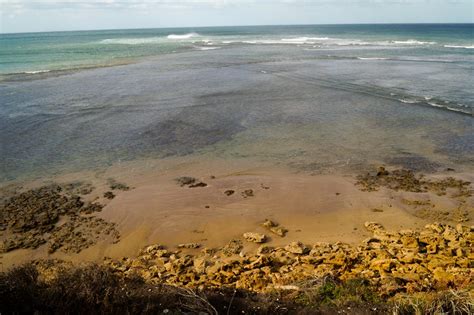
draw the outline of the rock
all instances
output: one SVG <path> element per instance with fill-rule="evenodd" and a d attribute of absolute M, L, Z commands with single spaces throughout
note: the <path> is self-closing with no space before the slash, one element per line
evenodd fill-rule
<path fill-rule="evenodd" d="M 384 228 L 381 224 L 374 222 L 365 222 L 364 225 L 367 230 L 371 232 L 375 232 L 377 231 L 384 230 Z"/>
<path fill-rule="evenodd" d="M 103 206 L 96 203 L 85 203 L 80 196 L 72 194 L 83 189 L 90 190 L 89 186 L 84 187 L 79 183 L 73 183 L 62 186 L 54 184 L 23 192 L 12 196 L 0 205 L 0 230 L 7 230 L 9 236 L 4 239 L 3 250 L 8 251 L 20 248 L 36 248 L 48 242 L 48 252 L 51 253 L 59 249 L 68 252 L 78 252 L 96 243 L 99 238 L 109 235 L 113 237 L 112 242 L 118 241 L 119 235 L 113 224 L 98 218 L 80 216 L 84 214 L 91 214 L 101 211 Z M 56 225 L 61 218 L 62 225 Z"/>
<path fill-rule="evenodd" d="M 261 245 L 257 250 L 257 255 L 259 255 L 270 254 L 273 250 L 273 248 L 267 245 Z"/>
<path fill-rule="evenodd" d="M 269 230 L 273 233 L 281 237 L 284 237 L 288 231 L 286 228 L 280 227 L 271 227 Z"/>
<path fill-rule="evenodd" d="M 240 252 L 242 249 L 243 248 L 242 243 L 240 240 L 234 240 L 236 239 L 232 240 L 227 244 L 227 245 L 222 248 L 222 253 L 227 256 L 232 256 L 232 255 L 240 253 Z"/>
<path fill-rule="evenodd" d="M 230 196 L 234 194 L 236 192 L 233 190 L 227 190 L 223 193 L 227 196 Z"/>
<path fill-rule="evenodd" d="M 283 227 L 279 227 L 279 224 L 276 223 L 270 220 L 266 219 L 262 224 L 262 226 L 266 228 L 271 232 L 281 237 L 284 237 L 288 231 L 288 230 Z"/>
<path fill-rule="evenodd" d="M 254 195 L 254 193 L 252 189 L 246 189 L 248 190 L 244 190 L 241 194 L 244 198 L 251 197 L 255 196 Z"/>
<path fill-rule="evenodd" d="M 206 187 L 208 185 L 205 183 L 200 181 L 193 177 L 185 176 L 184 176 L 176 179 L 174 180 L 182 187 L 187 186 L 190 188 Z"/>
<path fill-rule="evenodd" d="M 194 259 L 193 264 L 194 269 L 199 273 L 204 273 L 207 265 L 207 262 L 205 258 L 201 257 Z"/>
<path fill-rule="evenodd" d="M 243 236 L 247 241 L 257 243 L 264 243 L 266 240 L 266 236 L 263 234 L 256 233 L 252 232 L 247 232 L 243 234 Z"/>
<path fill-rule="evenodd" d="M 191 249 L 196 249 L 202 246 L 200 245 L 202 244 L 196 243 L 183 243 L 185 244 L 180 244 L 179 243 L 178 248 Z"/>
<path fill-rule="evenodd" d="M 174 180 L 182 187 L 193 184 L 198 180 L 196 178 L 187 176 L 183 176 L 176 179 Z"/>
<path fill-rule="evenodd" d="M 106 191 L 108 192 L 105 192 L 103 196 L 108 199 L 112 199 L 116 196 L 115 195 L 113 192 L 109 191 Z"/>
<path fill-rule="evenodd" d="M 444 228 L 442 224 L 436 223 L 432 223 L 434 224 L 429 224 L 425 226 L 425 229 L 428 229 L 433 231 L 437 233 L 442 233 L 444 232 Z"/>
<path fill-rule="evenodd" d="M 309 252 L 309 250 L 303 243 L 299 242 L 293 242 L 291 243 L 285 247 L 285 250 L 291 253 L 296 254 L 304 254 L 308 252 Z"/>
<path fill-rule="evenodd" d="M 273 221 L 266 219 L 262 225 L 263 226 L 267 228 L 275 227 L 279 225 L 278 224 L 273 222 Z"/>
<path fill-rule="evenodd" d="M 385 168 L 386 167 L 379 167 L 378 171 L 376 176 L 380 177 L 381 176 L 386 176 L 390 174 Z"/>
<path fill-rule="evenodd" d="M 110 189 L 115 190 L 120 190 L 127 191 L 131 188 L 125 184 L 118 182 L 114 179 L 110 178 L 109 177 L 108 182 Z"/>
<path fill-rule="evenodd" d="M 189 185 L 189 188 L 207 187 L 207 184 L 203 182 L 199 182 L 195 183 L 191 185 Z"/>
<path fill-rule="evenodd" d="M 406 234 L 404 235 L 402 235 L 400 239 L 401 242 L 405 248 L 418 248 L 419 245 L 418 240 L 414 235 Z"/>

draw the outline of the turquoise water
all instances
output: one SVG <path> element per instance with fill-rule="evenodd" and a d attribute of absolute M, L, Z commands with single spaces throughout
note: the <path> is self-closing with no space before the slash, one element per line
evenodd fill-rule
<path fill-rule="evenodd" d="M 293 26 L 227 27 L 118 30 L 62 32 L 15 34 L 0 34 L 0 74 L 23 73 L 34 73 L 111 65 L 130 62 L 143 57 L 179 52 L 185 50 L 207 50 L 224 48 L 231 45 L 297 45 L 309 48 L 320 49 L 336 48 L 345 50 L 367 48 L 362 58 L 375 58 L 394 57 L 405 54 L 407 49 L 413 50 L 409 55 L 419 58 L 426 56 L 443 60 L 461 60 L 472 55 L 474 51 L 474 24 L 436 24 L 394 25 L 339 25 Z M 383 55 L 373 53 L 373 49 L 384 49 Z"/>

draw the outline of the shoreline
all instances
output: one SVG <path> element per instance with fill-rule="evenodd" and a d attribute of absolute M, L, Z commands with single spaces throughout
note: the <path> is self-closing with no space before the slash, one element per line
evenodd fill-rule
<path fill-rule="evenodd" d="M 135 257 L 141 248 L 149 244 L 159 244 L 176 249 L 178 244 L 197 243 L 206 248 L 221 248 L 231 239 L 239 238 L 246 232 L 266 233 L 260 224 L 267 219 L 280 223 L 288 231 L 284 237 L 268 234 L 268 244 L 275 246 L 285 246 L 290 242 L 299 241 L 310 244 L 317 242 L 341 242 L 355 244 L 370 236 L 363 228 L 364 222 L 376 220 L 390 230 L 419 229 L 432 222 L 455 223 L 462 207 L 465 219 L 472 220 L 474 199 L 469 196 L 462 203 L 448 195 L 439 195 L 432 191 L 422 192 L 398 191 L 385 187 L 369 192 L 356 185 L 358 180 L 356 176 L 347 174 L 315 175 L 295 172 L 288 169 L 264 167 L 255 163 L 231 165 L 225 161 L 208 161 L 195 164 L 184 159 L 145 167 L 129 164 L 114 167 L 99 173 L 77 173 L 60 176 L 53 181 L 38 181 L 22 186 L 23 191 L 49 183 L 82 183 L 92 191 L 82 197 L 84 202 L 101 204 L 103 208 L 93 216 L 97 219 L 112 223 L 120 234 L 120 240 L 116 243 L 110 243 L 110 239 L 99 239 L 95 245 L 83 249 L 77 254 L 58 252 L 49 255 L 44 245 L 34 250 L 21 249 L 2 254 L 1 264 L 6 268 L 34 259 L 64 259 L 76 262 L 93 261 L 98 262 L 105 258 Z M 431 174 L 426 177 L 435 180 L 452 177 L 470 182 L 474 180 L 472 173 L 458 173 L 449 171 L 442 174 Z M 191 176 L 206 186 L 192 188 L 178 184 L 175 179 L 183 176 Z M 113 182 L 126 184 L 127 190 L 111 189 L 111 177 Z M 244 251 L 254 251 L 258 246 L 254 244 L 245 244 Z M 107 192 L 112 192 L 111 200 L 103 196 Z M 9 185 L 2 187 L 5 194 L 7 189 Z"/>

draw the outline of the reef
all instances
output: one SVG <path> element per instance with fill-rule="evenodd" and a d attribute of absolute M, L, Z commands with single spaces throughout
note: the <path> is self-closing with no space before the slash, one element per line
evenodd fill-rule
<path fill-rule="evenodd" d="M 60 249 L 65 252 L 78 252 L 94 244 L 100 239 L 109 235 L 114 243 L 119 240 L 119 232 L 115 229 L 115 225 L 91 215 L 102 210 L 103 205 L 91 202 L 85 202 L 79 194 L 89 194 L 93 189 L 91 185 L 75 182 L 62 185 L 54 184 L 16 193 L 5 201 L 0 207 L 0 229 L 2 233 L 2 241 L 0 251 L 7 252 L 15 249 L 26 248 L 35 249 L 46 243 L 50 254 Z"/>

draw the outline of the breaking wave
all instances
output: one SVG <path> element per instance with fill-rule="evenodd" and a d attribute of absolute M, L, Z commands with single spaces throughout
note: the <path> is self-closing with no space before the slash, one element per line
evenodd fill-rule
<path fill-rule="evenodd" d="M 445 48 L 451 48 L 466 49 L 474 49 L 474 45 L 467 46 L 455 45 L 444 45 Z"/>
<path fill-rule="evenodd" d="M 172 39 L 179 40 L 188 39 L 199 36 L 199 34 L 192 32 L 194 33 L 180 34 L 171 34 L 167 36 L 168 39 Z"/>
<path fill-rule="evenodd" d="M 400 41 L 391 41 L 391 43 L 405 45 L 432 45 L 436 44 L 436 42 L 428 41 L 420 41 L 412 39 L 408 39 L 410 40 Z"/>
<path fill-rule="evenodd" d="M 147 44 L 158 43 L 162 41 L 162 38 L 158 37 L 149 37 L 145 38 L 123 38 L 105 39 L 100 42 L 100 43 L 105 44 L 109 44 L 128 45 L 140 45 Z"/>

